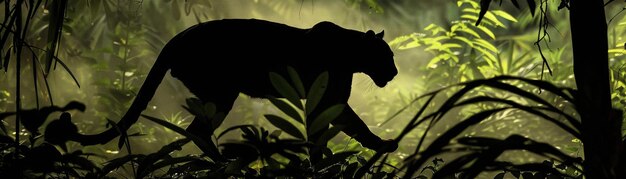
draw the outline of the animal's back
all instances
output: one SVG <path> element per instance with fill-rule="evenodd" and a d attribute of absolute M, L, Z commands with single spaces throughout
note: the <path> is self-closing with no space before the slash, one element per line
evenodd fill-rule
<path fill-rule="evenodd" d="M 278 58 L 282 55 L 291 52 L 302 43 L 302 38 L 306 30 L 268 21 L 252 19 L 225 19 L 202 23 L 189 28 L 184 32 L 179 34 L 175 39 L 184 43 L 173 44 L 178 49 L 186 52 L 185 58 L 177 60 L 177 64 L 182 61 L 207 67 L 214 64 L 235 64 L 240 65 L 251 64 L 251 66 L 268 63 L 270 61 L 275 61 L 281 59 L 259 59 L 273 56 Z M 205 59 L 209 57 L 213 57 L 213 59 Z"/>
<path fill-rule="evenodd" d="M 271 89 L 271 86 L 266 86 L 269 72 L 284 70 L 286 66 L 306 66 L 307 60 L 304 54 L 307 48 L 304 38 L 307 29 L 302 29 L 268 21 L 253 19 L 226 19 L 206 22 L 191 27 L 178 34 L 162 51 L 176 51 L 177 56 L 167 57 L 172 61 L 171 74 L 182 81 L 187 85 L 197 86 L 204 89 L 211 85 L 219 85 L 221 89 L 231 87 L 241 90 L 255 85 L 257 89 L 248 93 L 268 93 L 264 91 L 258 89 Z"/>

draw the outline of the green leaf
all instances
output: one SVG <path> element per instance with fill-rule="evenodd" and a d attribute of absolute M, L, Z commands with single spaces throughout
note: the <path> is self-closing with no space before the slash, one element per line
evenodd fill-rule
<path fill-rule="evenodd" d="M 466 8 L 462 9 L 462 12 L 470 13 L 479 14 L 480 10 L 481 9 L 471 8 Z"/>
<path fill-rule="evenodd" d="M 430 30 L 438 26 L 434 24 L 429 24 L 428 26 L 423 29 L 426 30 Z"/>
<path fill-rule="evenodd" d="M 63 61 L 59 59 L 55 56 L 52 57 L 55 59 L 56 59 L 57 64 L 60 64 L 70 76 L 74 81 L 78 88 L 79 87 L 80 89 L 80 85 L 77 79 L 73 73 L 69 68 Z"/>
<path fill-rule="evenodd" d="M 265 117 L 271 124 L 287 133 L 297 138 L 304 140 L 306 139 L 305 137 L 299 129 L 289 122 L 287 120 L 275 115 L 264 115 Z"/>
<path fill-rule="evenodd" d="M 430 31 L 431 31 L 433 36 L 434 35 L 435 35 L 439 33 L 440 32 L 446 32 L 446 30 L 440 26 L 439 26 L 435 24 L 431 24 L 424 29 Z"/>
<path fill-rule="evenodd" d="M 446 44 L 442 44 L 441 47 L 442 48 L 448 49 L 453 48 L 461 48 L 463 47 L 459 44 L 453 43 L 444 43 Z"/>
<path fill-rule="evenodd" d="M 508 13 L 504 11 L 500 10 L 492 10 L 491 12 L 495 15 L 496 15 L 510 21 L 514 22 L 518 22 L 518 20 L 514 17 Z"/>
<path fill-rule="evenodd" d="M 617 53 L 626 54 L 626 50 L 625 49 L 617 48 L 615 49 L 610 49 L 609 48 L 608 53 Z"/>
<path fill-rule="evenodd" d="M 321 73 L 312 84 L 311 89 L 309 89 L 309 91 L 307 95 L 307 100 L 305 106 L 306 115 L 308 116 L 315 108 L 322 98 L 326 90 L 329 77 L 329 73 L 327 72 L 328 71 Z"/>
<path fill-rule="evenodd" d="M 327 128 L 330 123 L 335 119 L 343 112 L 345 105 L 343 104 L 337 104 L 332 106 L 325 110 L 316 117 L 312 123 L 308 128 L 308 135 L 312 135 Z"/>
<path fill-rule="evenodd" d="M 460 8 L 461 5 L 466 3 L 471 5 L 473 9 L 474 7 L 475 9 L 479 8 L 479 4 L 473 0 L 460 0 L 462 1 L 458 1 L 457 4 Z"/>
<path fill-rule="evenodd" d="M 421 44 L 419 44 L 419 41 L 415 40 L 413 41 L 412 41 L 406 44 L 399 47 L 398 48 L 398 49 L 403 50 L 414 48 L 421 46 Z"/>
<path fill-rule="evenodd" d="M 304 121 L 299 112 L 297 111 L 290 105 L 284 101 L 279 99 L 273 98 L 268 98 L 270 102 L 283 112 L 289 116 L 302 124 L 304 124 Z"/>
<path fill-rule="evenodd" d="M 435 65 L 442 60 L 445 60 L 450 58 L 450 55 L 446 53 L 442 53 L 444 54 L 441 54 L 431 59 L 429 63 L 426 65 L 428 68 L 432 68 L 436 67 Z"/>
<path fill-rule="evenodd" d="M 484 49 L 479 47 L 475 47 L 474 49 L 475 49 L 483 54 L 485 58 L 485 60 L 489 65 L 492 69 L 493 68 L 495 67 L 493 63 L 494 62 L 496 61 L 496 57 L 490 52 Z"/>
<path fill-rule="evenodd" d="M 405 35 L 397 37 L 392 40 L 388 42 L 389 46 L 396 46 L 400 44 L 405 43 L 407 41 L 412 39 L 411 35 Z"/>
<path fill-rule="evenodd" d="M 476 26 L 477 28 L 481 30 L 490 37 L 495 40 L 496 38 L 494 33 L 488 28 L 482 25 L 478 25 L 480 26 Z"/>
<path fill-rule="evenodd" d="M 475 46 L 473 44 L 468 38 L 460 36 L 456 36 L 452 38 L 455 39 L 456 39 L 464 42 L 471 47 Z"/>
<path fill-rule="evenodd" d="M 300 95 L 301 98 L 305 97 L 306 94 L 305 91 L 303 83 L 301 80 L 299 75 L 296 70 L 292 67 L 288 66 L 287 69 L 288 72 L 293 84 Z"/>
<path fill-rule="evenodd" d="M 479 34 L 475 31 L 469 28 L 462 28 L 458 29 L 458 31 L 464 32 L 469 34 L 477 38 L 481 38 Z"/>
<path fill-rule="evenodd" d="M 274 72 L 270 72 L 269 75 L 270 80 L 273 86 L 282 96 L 288 100 L 293 104 L 300 109 L 304 109 L 300 101 L 300 96 L 299 98 L 297 91 L 287 82 L 288 81 L 278 74 Z"/>
<path fill-rule="evenodd" d="M 474 39 L 474 44 L 485 48 L 486 49 L 492 52 L 497 53 L 498 51 L 498 50 L 494 45 L 487 41 L 482 39 Z"/>
<path fill-rule="evenodd" d="M 485 15 L 486 19 L 494 23 L 496 26 L 505 27 L 505 25 L 499 20 L 498 20 L 494 14 L 488 11 L 487 12 Z"/>

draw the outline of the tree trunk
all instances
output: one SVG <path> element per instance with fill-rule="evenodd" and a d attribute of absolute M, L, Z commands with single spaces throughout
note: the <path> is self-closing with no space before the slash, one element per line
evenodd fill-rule
<path fill-rule="evenodd" d="M 617 117 L 616 113 L 612 113 L 609 73 L 608 56 L 607 26 L 604 9 L 604 2 L 601 0 L 570 0 L 570 20 L 572 37 L 574 73 L 578 91 L 576 104 L 581 116 L 583 127 L 581 132 L 583 137 L 585 163 L 583 167 L 585 172 L 586 178 L 617 178 L 619 154 L 621 143 L 620 128 L 613 126 L 621 121 L 621 116 Z"/>

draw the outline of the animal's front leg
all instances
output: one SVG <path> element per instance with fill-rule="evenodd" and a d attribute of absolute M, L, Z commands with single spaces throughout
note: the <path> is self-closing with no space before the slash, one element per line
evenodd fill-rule
<path fill-rule="evenodd" d="M 346 134 L 353 137 L 365 147 L 381 152 L 389 152 L 397 150 L 397 143 L 394 141 L 384 140 L 372 133 L 368 127 L 347 103 L 351 90 L 352 78 L 352 74 L 348 73 L 329 73 L 329 80 L 324 95 L 318 105 L 310 114 L 309 119 L 313 119 L 323 111 L 336 104 L 344 104 L 345 106 L 341 115 L 331 122 L 334 125 L 341 125 L 345 127 L 341 130 Z M 308 140 L 316 141 L 319 134 L 314 134 Z"/>
<path fill-rule="evenodd" d="M 338 125 L 345 126 L 342 131 L 347 135 L 352 137 L 363 145 L 364 147 L 375 150 L 378 152 L 392 152 L 396 150 L 398 146 L 397 142 L 390 140 L 384 140 L 379 137 L 372 132 L 368 127 L 353 110 L 347 103 L 345 109 L 340 116 L 331 123 L 334 125 Z"/>

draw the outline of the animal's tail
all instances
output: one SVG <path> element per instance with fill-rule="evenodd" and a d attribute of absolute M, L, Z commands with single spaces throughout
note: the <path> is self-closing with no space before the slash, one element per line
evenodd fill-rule
<path fill-rule="evenodd" d="M 103 144 L 107 143 L 120 135 L 120 131 L 125 131 L 129 129 L 131 125 L 137 121 L 142 111 L 145 110 L 155 93 L 159 85 L 169 69 L 171 68 L 170 60 L 166 60 L 171 56 L 166 52 L 169 52 L 168 45 L 170 49 L 172 44 L 168 43 L 162 50 L 146 78 L 137 95 L 127 112 L 117 124 L 117 127 L 113 127 L 101 133 L 92 135 L 80 135 L 82 136 L 75 140 L 84 146 L 89 145 Z"/>

